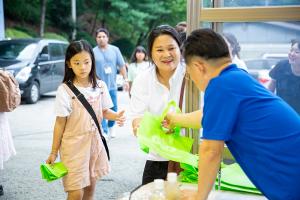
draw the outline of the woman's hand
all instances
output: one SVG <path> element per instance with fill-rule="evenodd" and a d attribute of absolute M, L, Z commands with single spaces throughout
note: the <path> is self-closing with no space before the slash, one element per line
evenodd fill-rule
<path fill-rule="evenodd" d="M 169 129 L 169 132 L 167 133 L 172 133 L 175 131 L 173 130 L 175 126 L 174 118 L 174 114 L 176 113 L 172 112 L 169 112 L 166 116 L 162 122 L 162 126 L 165 128 Z"/>
<path fill-rule="evenodd" d="M 140 125 L 140 123 L 142 119 L 143 118 L 136 118 L 134 119 L 133 119 L 132 123 L 132 127 L 134 136 L 137 136 L 137 131 Z"/>
<path fill-rule="evenodd" d="M 126 119 L 124 114 L 125 112 L 125 110 L 123 110 L 118 112 L 117 111 L 117 116 L 115 121 L 116 121 L 119 126 L 123 126 Z"/>
<path fill-rule="evenodd" d="M 47 160 L 46 161 L 47 164 L 52 164 L 50 165 L 54 164 L 55 161 L 57 157 L 57 154 L 51 153 L 50 154 Z"/>

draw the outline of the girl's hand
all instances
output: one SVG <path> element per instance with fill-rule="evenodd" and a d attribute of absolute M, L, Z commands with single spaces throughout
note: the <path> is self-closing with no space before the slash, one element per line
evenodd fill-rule
<path fill-rule="evenodd" d="M 56 160 L 57 156 L 56 154 L 51 153 L 46 161 L 46 163 L 51 165 L 54 164 L 55 160 Z"/>
<path fill-rule="evenodd" d="M 116 121 L 119 126 L 123 126 L 126 119 L 124 114 L 125 112 L 125 110 L 123 110 L 118 112 L 117 111 L 117 116 L 115 121 Z"/>

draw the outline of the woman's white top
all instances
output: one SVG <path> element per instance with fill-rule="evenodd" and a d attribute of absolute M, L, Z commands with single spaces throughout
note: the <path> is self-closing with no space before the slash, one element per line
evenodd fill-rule
<path fill-rule="evenodd" d="M 170 90 L 158 81 L 155 67 L 152 67 L 141 73 L 137 76 L 133 83 L 131 91 L 130 110 L 130 115 L 132 119 L 143 117 L 144 113 L 147 111 L 155 115 L 161 115 L 164 108 L 165 108 L 169 101 L 174 100 L 178 106 L 180 96 L 180 92 L 183 78 L 185 73 L 185 65 L 182 63 L 178 65 L 178 66 L 169 81 Z M 160 156 L 154 152 L 150 150 L 148 156 L 148 160 L 159 161 L 167 161 L 166 159 Z"/>
<path fill-rule="evenodd" d="M 99 87 L 93 88 L 92 86 L 90 87 L 82 87 L 75 85 L 76 87 L 84 96 L 90 103 L 97 100 L 100 96 L 103 110 L 109 109 L 109 108 L 113 107 L 113 103 L 110 96 L 106 85 L 104 81 L 98 80 L 97 83 Z M 69 116 L 72 111 L 72 97 L 67 93 L 66 88 L 62 85 L 61 84 L 58 88 L 56 95 L 55 104 L 55 115 L 57 116 L 64 117 Z"/>

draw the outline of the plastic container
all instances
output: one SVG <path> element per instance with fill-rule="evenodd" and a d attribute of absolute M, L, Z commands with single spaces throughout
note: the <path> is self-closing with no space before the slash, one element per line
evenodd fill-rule
<path fill-rule="evenodd" d="M 180 198 L 180 190 L 179 185 L 177 181 L 177 174 L 175 173 L 168 173 L 167 177 L 167 181 L 165 185 L 166 197 L 169 200 L 179 200 Z"/>
<path fill-rule="evenodd" d="M 150 200 L 167 200 L 166 195 L 164 189 L 164 180 L 162 179 L 155 179 L 154 182 L 153 192 L 149 199 Z"/>

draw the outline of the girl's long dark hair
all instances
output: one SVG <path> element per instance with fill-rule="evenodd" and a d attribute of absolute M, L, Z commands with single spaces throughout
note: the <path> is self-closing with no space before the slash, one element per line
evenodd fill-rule
<path fill-rule="evenodd" d="M 78 40 L 80 41 L 75 41 L 71 42 L 66 51 L 65 62 L 65 72 L 63 80 L 63 83 L 67 83 L 69 80 L 73 82 L 75 75 L 72 69 L 73 68 L 69 68 L 70 61 L 73 56 L 80 52 L 85 51 L 89 53 L 91 58 L 92 63 L 91 70 L 89 76 L 89 78 L 92 84 L 92 86 L 94 89 L 97 85 L 97 79 L 99 79 L 96 74 L 95 57 L 92 48 L 88 42 L 84 40 Z"/>
<path fill-rule="evenodd" d="M 130 63 L 135 63 L 137 62 L 136 53 L 139 52 L 140 52 L 144 53 L 145 57 L 144 56 L 144 61 L 147 61 L 147 53 L 144 47 L 142 46 L 137 46 L 132 54 L 130 59 Z"/>

